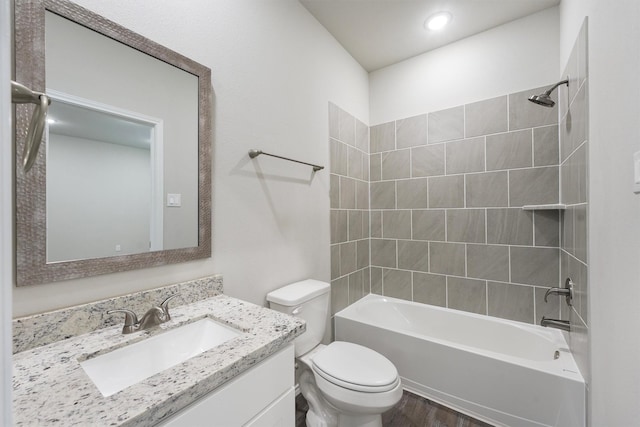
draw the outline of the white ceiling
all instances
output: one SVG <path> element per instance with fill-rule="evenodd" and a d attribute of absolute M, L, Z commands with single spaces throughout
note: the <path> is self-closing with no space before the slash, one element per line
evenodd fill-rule
<path fill-rule="evenodd" d="M 373 71 L 428 51 L 559 4 L 561 0 L 298 0 L 342 45 L 367 71 Z M 453 15 L 453 19 L 447 27 L 439 32 L 428 32 L 423 25 L 426 18 L 440 11 L 448 11 Z"/>

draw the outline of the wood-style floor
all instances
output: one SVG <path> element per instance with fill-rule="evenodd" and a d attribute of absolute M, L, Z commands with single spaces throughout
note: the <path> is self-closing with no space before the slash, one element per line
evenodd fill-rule
<path fill-rule="evenodd" d="M 490 425 L 454 411 L 448 408 L 411 393 L 404 391 L 402 399 L 391 409 L 383 414 L 382 421 L 384 427 L 491 427 Z M 305 420 L 308 405 L 304 398 L 301 394 L 296 397 L 296 427 L 306 427 Z"/>

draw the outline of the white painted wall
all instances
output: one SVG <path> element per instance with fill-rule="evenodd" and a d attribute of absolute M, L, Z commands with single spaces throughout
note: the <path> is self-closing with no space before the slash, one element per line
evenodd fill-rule
<path fill-rule="evenodd" d="M 80 4 L 211 68 L 214 92 L 213 207 L 213 258 L 187 263 L 57 283 L 16 288 L 14 292 L 14 315 L 19 316 L 113 296 L 216 273 L 224 274 L 225 293 L 263 305 L 266 292 L 293 281 L 309 277 L 328 281 L 330 277 L 329 246 L 329 173 L 326 169 L 312 176 L 311 168 L 264 156 L 250 161 L 246 151 L 254 148 L 328 166 L 328 101 L 334 102 L 368 124 L 368 75 L 296 0 L 257 1 L 253 0 L 194 0 L 187 3 L 167 0 L 115 1 L 79 0 Z"/>
<path fill-rule="evenodd" d="M 635 424 L 640 417 L 640 369 L 637 364 L 640 359 L 640 265 L 640 196 L 632 193 L 633 173 L 632 153 L 640 149 L 640 53 L 638 42 L 640 38 L 640 3 L 636 0 L 620 0 L 613 4 L 600 0 L 563 0 L 560 6 L 560 67 L 566 64 L 570 50 L 585 16 L 589 18 L 589 87 L 590 131 L 589 152 L 589 266 L 590 270 L 589 333 L 591 357 L 591 390 L 589 398 L 589 418 L 591 426 L 625 427 Z"/>
<path fill-rule="evenodd" d="M 379 70 L 370 73 L 370 124 L 373 125 L 507 94 L 556 82 L 558 75 L 558 8 L 554 7 L 495 28 Z"/>
<path fill-rule="evenodd" d="M 12 426 L 12 365 L 11 361 L 12 347 L 12 332 L 11 328 L 12 306 L 13 268 L 14 264 L 13 255 L 13 234 L 12 230 L 13 216 L 13 178 L 12 136 L 11 127 L 13 111 L 10 101 L 11 57 L 11 36 L 10 1 L 0 2 L 0 425 L 7 426 Z"/>
<path fill-rule="evenodd" d="M 106 142 L 50 133 L 47 149 L 47 262 L 104 257 L 146 252 L 150 249 L 151 171 L 150 150 Z M 116 245 L 120 246 L 120 251 L 116 251 Z"/>

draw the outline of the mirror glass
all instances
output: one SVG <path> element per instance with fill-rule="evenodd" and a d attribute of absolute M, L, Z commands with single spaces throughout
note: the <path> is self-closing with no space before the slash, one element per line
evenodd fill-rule
<path fill-rule="evenodd" d="M 198 246 L 198 80 L 196 76 L 82 26 L 47 10 L 45 14 L 46 92 L 52 99 L 48 120 L 46 197 L 47 203 L 47 262 L 54 262 L 140 253 L 150 251 Z"/>
<path fill-rule="evenodd" d="M 16 280 L 18 286 L 40 284 L 189 261 L 211 257 L 211 200 L 212 102 L 211 69 L 67 0 L 31 0 L 15 3 L 15 80 L 34 91 L 46 93 L 51 99 L 45 136 L 32 168 L 26 173 L 20 166 L 34 105 L 20 104 L 15 106 Z"/>

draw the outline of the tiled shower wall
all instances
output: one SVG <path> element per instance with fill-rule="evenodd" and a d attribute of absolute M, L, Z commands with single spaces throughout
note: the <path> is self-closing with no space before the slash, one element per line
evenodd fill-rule
<path fill-rule="evenodd" d="M 369 128 L 362 122 L 333 104 L 329 104 L 330 164 L 331 276 L 332 315 L 343 308 L 359 299 L 370 291 L 369 253 L 370 249 L 369 214 Z"/>
<path fill-rule="evenodd" d="M 384 295 L 530 323 L 539 322 L 542 316 L 558 317 L 558 298 L 544 304 L 543 297 L 547 287 L 558 286 L 560 270 L 559 240 L 560 222 L 558 210 L 522 210 L 523 205 L 557 204 L 559 200 L 559 169 L 557 111 L 532 104 L 527 99 L 529 95 L 542 93 L 546 88 L 537 88 L 374 126 L 370 129 L 371 227 L 371 291 Z"/>
<path fill-rule="evenodd" d="M 549 286 L 558 286 L 560 279 L 560 215 L 558 210 L 522 210 L 523 205 L 557 204 L 559 200 L 559 155 L 557 110 L 540 107 L 527 101 L 528 96 L 546 90 L 542 87 L 370 127 L 368 136 L 366 125 L 333 104 L 329 105 L 330 159 L 332 314 L 369 292 L 537 324 L 542 316 L 559 317 L 558 298 L 543 302 L 543 294 Z"/>
<path fill-rule="evenodd" d="M 569 276 L 574 283 L 574 300 L 571 308 L 562 302 L 562 318 L 571 320 L 570 346 L 585 379 L 589 382 L 588 357 L 588 277 L 587 240 L 588 208 L 587 177 L 589 128 L 588 123 L 588 109 L 587 24 L 585 20 L 566 66 L 563 77 L 569 76 L 569 86 L 560 91 L 560 121 L 561 202 L 567 205 L 562 223 L 561 270 L 562 282 Z"/>

